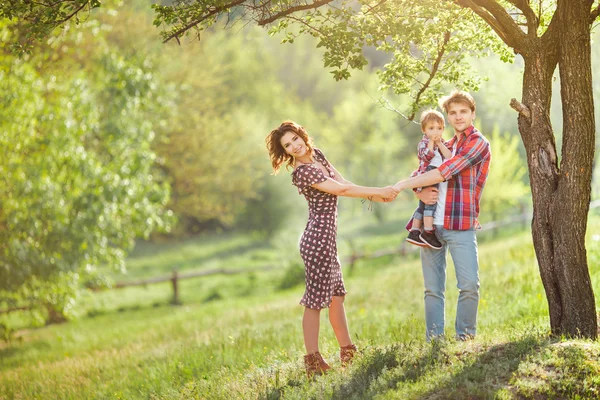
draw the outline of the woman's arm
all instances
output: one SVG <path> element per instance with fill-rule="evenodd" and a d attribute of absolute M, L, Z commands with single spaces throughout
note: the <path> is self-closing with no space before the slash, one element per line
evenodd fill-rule
<path fill-rule="evenodd" d="M 377 196 L 382 199 L 394 199 L 399 191 L 391 186 L 381 188 L 377 187 L 368 187 L 355 185 L 351 183 L 340 183 L 330 178 L 322 182 L 311 185 L 313 187 L 321 191 L 338 196 L 364 198 L 372 198 L 375 200 Z"/>
<path fill-rule="evenodd" d="M 336 169 L 333 165 L 334 164 L 329 163 L 329 164 L 333 171 L 335 175 L 335 180 L 340 183 L 344 184 L 348 184 L 353 185 L 353 183 L 345 179 Z"/>
<path fill-rule="evenodd" d="M 356 186 L 355 184 L 351 182 L 346 179 L 336 170 L 334 166 L 330 162 L 330 167 L 331 167 L 335 175 L 335 180 L 340 183 L 345 184 Z M 380 195 L 375 195 L 373 196 L 369 196 L 368 199 L 375 202 L 391 202 L 396 197 L 388 198 L 383 197 Z"/>

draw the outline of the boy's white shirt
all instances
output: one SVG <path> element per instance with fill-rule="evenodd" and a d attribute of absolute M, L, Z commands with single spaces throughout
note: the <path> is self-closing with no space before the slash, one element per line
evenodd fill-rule
<path fill-rule="evenodd" d="M 442 164 L 443 160 L 441 155 L 438 149 L 437 148 L 434 152 L 434 156 L 431 160 L 429 164 L 429 165 L 434 167 L 438 167 Z"/>
<path fill-rule="evenodd" d="M 433 225 L 439 225 L 444 226 L 445 206 L 447 190 L 447 181 L 444 181 L 438 184 L 438 197 L 437 206 L 434 215 Z M 452 156 L 454 156 L 456 151 L 456 147 L 455 145 L 452 151 Z M 435 166 L 438 167 L 441 163 Z M 435 156 L 439 155 L 439 153 Z M 440 159 L 441 161 L 441 154 Z"/>

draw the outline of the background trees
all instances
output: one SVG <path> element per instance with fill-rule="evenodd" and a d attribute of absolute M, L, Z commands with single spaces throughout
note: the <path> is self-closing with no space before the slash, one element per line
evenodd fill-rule
<path fill-rule="evenodd" d="M 167 113 L 164 107 L 168 101 L 145 60 L 140 58 L 126 59 L 104 42 L 101 34 L 93 34 L 100 25 L 91 23 L 77 35 L 53 40 L 50 45 L 39 45 L 34 55 L 21 59 L 14 57 L 5 45 L 0 51 L 0 147 L 3 153 L 0 162 L 3 180 L 0 190 L 0 265 L 0 301 L 10 306 L 18 302 L 48 308 L 50 320 L 61 320 L 70 310 L 80 283 L 96 280 L 98 265 L 107 264 L 114 268 L 124 268 L 124 259 L 137 237 L 145 237 L 158 228 L 168 228 L 170 219 L 164 207 L 168 202 L 169 189 L 155 168 L 155 154 L 151 147 L 155 127 Z M 6 38 L 15 34 L 14 27 L 4 21 L 0 29 Z"/>

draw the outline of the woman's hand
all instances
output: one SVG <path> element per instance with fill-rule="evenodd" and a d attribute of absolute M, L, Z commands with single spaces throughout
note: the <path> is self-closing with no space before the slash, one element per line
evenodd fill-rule
<path fill-rule="evenodd" d="M 395 188 L 392 186 L 385 186 L 387 187 L 380 188 L 380 195 L 382 198 L 384 202 L 389 202 L 394 200 L 400 191 Z"/>

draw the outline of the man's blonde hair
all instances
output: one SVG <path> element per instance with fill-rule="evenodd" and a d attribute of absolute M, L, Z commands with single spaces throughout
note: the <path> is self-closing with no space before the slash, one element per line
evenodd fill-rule
<path fill-rule="evenodd" d="M 442 98 L 439 103 L 441 108 L 442 108 L 446 114 L 451 103 L 463 103 L 469 106 L 472 112 L 476 112 L 476 104 L 474 99 L 470 93 L 464 91 L 458 90 L 454 90 L 451 94 Z"/>

